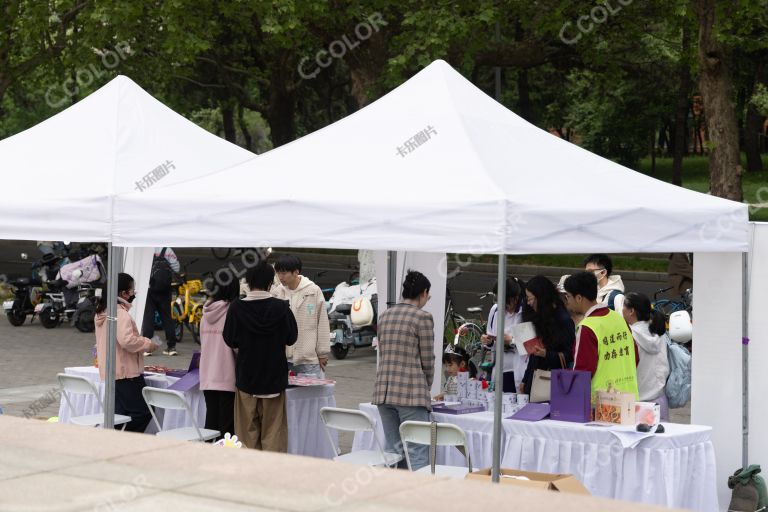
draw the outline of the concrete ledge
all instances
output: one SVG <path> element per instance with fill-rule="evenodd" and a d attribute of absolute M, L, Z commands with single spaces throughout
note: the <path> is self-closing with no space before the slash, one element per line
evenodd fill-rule
<path fill-rule="evenodd" d="M 123 511 L 156 509 L 194 511 L 226 510 L 337 511 L 399 511 L 488 510 L 493 507 L 548 511 L 556 510 L 581 511 L 607 510 L 622 512 L 663 509 L 601 499 L 486 484 L 481 482 L 441 479 L 394 470 L 381 470 L 303 457 L 171 441 L 143 434 L 133 434 L 0 416 L 0 510 Z"/>

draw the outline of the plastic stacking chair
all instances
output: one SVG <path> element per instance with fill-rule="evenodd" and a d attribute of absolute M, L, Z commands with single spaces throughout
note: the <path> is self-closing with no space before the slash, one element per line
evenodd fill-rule
<path fill-rule="evenodd" d="M 100 394 L 92 381 L 85 377 L 59 373 L 57 376 L 64 397 L 70 411 L 71 416 L 70 420 L 72 424 L 94 427 L 101 426 L 104 422 L 103 403 Z M 76 394 L 94 395 L 99 405 L 100 413 L 80 416 L 76 416 L 76 411 L 69 397 L 69 393 Z M 114 414 L 114 425 L 122 425 L 123 431 L 131 419 L 129 416 Z"/>
<path fill-rule="evenodd" d="M 378 467 L 382 466 L 394 467 L 404 458 L 399 454 L 384 452 L 381 443 L 377 437 L 374 422 L 367 414 L 359 410 L 325 407 L 320 410 L 320 416 L 325 426 L 329 441 L 336 456 L 334 460 L 348 463 Z M 362 432 L 371 432 L 378 450 L 363 450 L 342 454 L 332 437 L 329 428 L 345 431 Z"/>
<path fill-rule="evenodd" d="M 179 391 L 147 387 L 142 388 L 143 397 L 148 406 L 155 424 L 158 430 L 156 436 L 166 437 L 178 440 L 203 442 L 220 436 L 220 431 L 208 429 L 198 427 L 196 420 L 187 403 L 183 394 Z M 180 410 L 184 410 L 192 422 L 193 427 L 184 427 L 173 429 L 163 430 L 154 411 L 153 406 L 165 409 Z"/>
<path fill-rule="evenodd" d="M 467 445 L 465 432 L 456 425 L 446 423 L 407 421 L 401 424 L 399 429 L 405 452 L 408 469 L 412 470 L 407 448 L 409 443 L 421 444 L 430 446 L 429 455 L 429 464 L 417 470 L 416 473 L 431 473 L 432 475 L 463 479 L 467 474 L 472 472 L 471 459 Z M 435 464 L 436 446 L 454 446 L 466 457 L 467 467 L 460 467 L 440 465 Z"/>

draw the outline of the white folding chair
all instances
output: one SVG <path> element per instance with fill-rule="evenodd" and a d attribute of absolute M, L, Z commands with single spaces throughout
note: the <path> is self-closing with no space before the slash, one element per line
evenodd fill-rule
<path fill-rule="evenodd" d="M 325 426 L 329 441 L 336 456 L 333 460 L 354 464 L 373 466 L 379 466 L 394 467 L 404 458 L 399 454 L 385 452 L 377 436 L 373 420 L 365 413 L 358 410 L 329 407 L 323 407 L 320 411 L 321 418 Z M 329 428 L 337 430 L 359 432 L 370 432 L 373 436 L 377 450 L 363 450 L 342 454 L 340 449 L 336 445 L 331 435 Z"/>
<path fill-rule="evenodd" d="M 147 404 L 158 431 L 155 435 L 186 441 L 197 441 L 202 442 L 213 439 L 219 436 L 220 432 L 216 430 L 207 429 L 198 427 L 195 417 L 186 401 L 184 395 L 180 392 L 173 390 L 146 387 L 142 388 L 142 394 Z M 184 410 L 194 426 L 164 430 L 158 420 L 153 407 L 175 410 Z"/>
<path fill-rule="evenodd" d="M 401 424 L 399 429 L 405 452 L 408 469 L 412 470 L 411 462 L 408 453 L 408 442 L 423 445 L 429 445 L 429 464 L 417 470 L 416 473 L 431 473 L 432 475 L 463 479 L 467 474 L 472 472 L 471 458 L 469 452 L 464 431 L 456 425 L 444 423 L 413 421 L 406 421 Z M 466 457 L 467 468 L 441 465 L 435 465 L 436 446 L 454 446 Z"/>
<path fill-rule="evenodd" d="M 96 427 L 102 425 L 104 422 L 103 403 L 100 394 L 92 381 L 85 377 L 72 375 L 60 372 L 57 376 L 62 392 L 71 414 L 70 421 L 74 424 L 85 426 Z M 69 393 L 76 394 L 83 394 L 95 396 L 101 413 L 88 415 L 76 416 L 76 411 L 70 399 Z M 122 425 L 123 431 L 131 419 L 129 416 L 114 414 L 114 425 Z"/>

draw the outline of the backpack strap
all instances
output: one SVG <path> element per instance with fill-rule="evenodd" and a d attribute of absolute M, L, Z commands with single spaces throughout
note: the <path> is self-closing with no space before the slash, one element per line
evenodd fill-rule
<path fill-rule="evenodd" d="M 615 299 L 618 295 L 622 293 L 622 292 L 618 290 L 614 290 L 609 293 L 609 294 L 607 298 L 607 304 L 610 310 L 614 310 L 615 312 L 615 307 L 614 303 Z"/>
<path fill-rule="evenodd" d="M 165 252 L 166 254 L 167 247 L 163 247 L 159 255 L 159 258 L 162 259 L 165 257 Z"/>

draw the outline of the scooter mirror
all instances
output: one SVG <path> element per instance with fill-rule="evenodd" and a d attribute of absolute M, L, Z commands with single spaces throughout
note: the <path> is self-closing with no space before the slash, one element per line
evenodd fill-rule
<path fill-rule="evenodd" d="M 26 253 L 21 253 L 20 256 L 22 260 L 27 260 L 28 258 L 28 254 Z"/>

